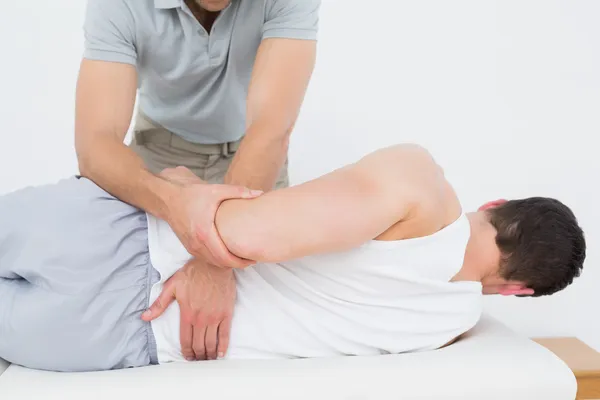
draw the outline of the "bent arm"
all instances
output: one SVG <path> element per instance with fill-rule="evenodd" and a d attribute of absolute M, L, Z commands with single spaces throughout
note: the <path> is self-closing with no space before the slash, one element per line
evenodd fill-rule
<path fill-rule="evenodd" d="M 76 103 L 75 141 L 80 173 L 120 199 L 141 208 L 158 217 L 166 219 L 166 203 L 173 185 L 155 176 L 145 169 L 143 161 L 130 149 L 123 142 L 131 122 L 137 89 L 137 69 L 136 22 L 128 1 L 121 0 L 87 0 L 84 26 L 85 42 L 85 50 L 77 84 Z"/>
<path fill-rule="evenodd" d="M 105 190 L 124 201 L 143 209 L 160 218 L 166 218 L 166 206 L 169 196 L 174 189 L 172 184 L 150 173 L 145 167 L 142 159 L 123 143 L 130 124 L 134 106 L 137 84 L 137 74 L 134 66 L 126 64 L 83 59 L 77 86 L 76 107 L 75 142 L 80 171 L 82 175 L 90 179 Z"/>
<path fill-rule="evenodd" d="M 436 183 L 440 170 L 426 151 L 417 146 L 405 145 L 382 149 L 367 156 L 355 163 L 303 184 L 269 193 L 253 200 L 230 200 L 223 203 L 217 212 L 216 225 L 223 240 L 232 253 L 240 257 L 261 262 L 278 262 L 321 253 L 341 251 L 353 248 L 375 238 L 396 224 L 408 218 L 423 197 Z"/>

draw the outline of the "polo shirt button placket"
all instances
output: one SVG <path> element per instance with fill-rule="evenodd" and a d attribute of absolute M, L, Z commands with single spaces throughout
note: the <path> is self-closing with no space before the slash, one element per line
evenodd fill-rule
<path fill-rule="evenodd" d="M 215 39 L 211 37 L 209 40 L 209 47 L 208 49 L 210 61 L 211 65 L 215 65 L 219 62 L 221 49 L 221 40 L 217 39 Z"/>

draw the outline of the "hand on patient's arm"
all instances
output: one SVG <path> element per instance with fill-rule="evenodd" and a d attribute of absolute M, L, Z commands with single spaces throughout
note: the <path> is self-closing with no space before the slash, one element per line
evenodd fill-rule
<path fill-rule="evenodd" d="M 165 283 L 162 293 L 147 312 L 142 317 L 146 322 L 159 318 L 173 301 L 177 301 L 180 308 L 180 339 L 183 356 L 190 361 L 195 360 L 212 360 L 223 357 L 226 353 L 228 347 L 233 311 L 236 295 L 236 287 L 235 278 L 231 269 L 214 267 L 199 259 L 194 259 L 189 262 Z"/>
<path fill-rule="evenodd" d="M 316 41 L 273 38 L 264 40 L 259 48 L 253 70 L 247 102 L 247 131 L 239 149 L 234 157 L 225 179 L 225 183 L 268 191 L 274 187 L 288 154 L 289 138 L 297 118 L 314 68 L 316 53 Z"/>
<path fill-rule="evenodd" d="M 207 184 L 185 167 L 180 167 L 172 169 L 167 169 L 161 172 L 160 176 L 179 187 L 179 193 L 169 202 L 169 209 L 173 210 L 167 220 L 180 240 L 184 245 L 190 254 L 213 265 L 228 268 L 241 268 L 254 264 L 254 261 L 239 258 L 233 255 L 222 241 L 216 229 L 215 222 L 215 214 L 220 204 L 226 199 L 250 199 L 262 195 L 261 191 L 252 191 L 246 188 L 228 185 Z"/>

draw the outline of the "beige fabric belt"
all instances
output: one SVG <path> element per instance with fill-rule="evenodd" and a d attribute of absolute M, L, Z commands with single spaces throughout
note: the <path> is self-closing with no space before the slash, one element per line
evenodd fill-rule
<path fill-rule="evenodd" d="M 239 148 L 242 139 L 234 142 L 230 142 L 215 144 L 203 144 L 190 142 L 169 131 L 167 129 L 151 120 L 139 111 L 136 119 L 134 132 L 136 143 L 143 146 L 148 143 L 168 145 L 173 148 L 203 155 L 219 155 L 226 156 L 234 154 Z"/>

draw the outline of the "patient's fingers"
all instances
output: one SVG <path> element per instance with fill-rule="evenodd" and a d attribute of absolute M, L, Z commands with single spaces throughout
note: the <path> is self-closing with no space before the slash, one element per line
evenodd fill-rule
<path fill-rule="evenodd" d="M 206 334 L 206 325 L 203 320 L 199 318 L 193 328 L 193 345 L 192 345 L 196 360 L 206 360 L 205 338 Z"/>
<path fill-rule="evenodd" d="M 223 320 L 219 326 L 218 331 L 218 358 L 223 358 L 227 351 L 229 345 L 229 341 L 232 319 L 228 318 Z"/>
<path fill-rule="evenodd" d="M 142 314 L 142 319 L 148 322 L 153 320 L 157 318 L 164 313 L 164 312 L 172 302 L 176 299 L 175 292 L 175 283 L 174 276 L 166 282 L 160 295 L 154 302 L 151 307 Z"/>
<path fill-rule="evenodd" d="M 190 361 L 194 361 L 196 358 L 193 348 L 193 327 L 190 318 L 186 318 L 182 311 L 180 321 L 180 339 L 182 354 L 186 360 Z"/>
<path fill-rule="evenodd" d="M 208 360 L 215 360 L 217 357 L 217 341 L 218 327 L 218 323 L 208 326 L 206 330 L 205 341 L 206 356 Z"/>

